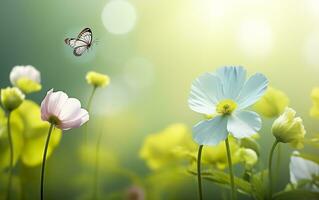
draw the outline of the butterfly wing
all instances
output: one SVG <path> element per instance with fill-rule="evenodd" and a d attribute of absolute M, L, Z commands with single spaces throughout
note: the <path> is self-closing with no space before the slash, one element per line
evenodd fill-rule
<path fill-rule="evenodd" d="M 65 39 L 65 43 L 74 49 L 73 54 L 76 56 L 80 56 L 87 50 L 91 47 L 92 39 L 92 33 L 91 29 L 87 28 L 84 28 L 79 34 L 77 38 L 69 38 Z"/>
<path fill-rule="evenodd" d="M 92 32 L 90 28 L 86 28 L 82 30 L 79 34 L 77 38 L 77 39 L 82 41 L 86 43 L 89 47 L 91 45 L 92 41 Z"/>
<path fill-rule="evenodd" d="M 73 54 L 76 56 L 81 56 L 88 48 L 88 47 L 86 44 L 85 46 L 81 46 L 74 48 Z"/>

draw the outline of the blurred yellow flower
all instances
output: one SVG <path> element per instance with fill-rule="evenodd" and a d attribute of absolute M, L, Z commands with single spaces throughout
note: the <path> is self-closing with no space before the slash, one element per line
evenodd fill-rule
<path fill-rule="evenodd" d="M 24 126 L 23 134 L 23 145 L 21 155 L 21 159 L 24 164 L 28 166 L 35 166 L 41 164 L 42 158 L 43 147 L 45 143 L 47 131 L 49 128 L 49 124 L 41 120 L 41 116 L 40 109 L 39 105 L 29 100 L 25 100 L 22 104 L 17 110 L 12 113 L 12 119 L 17 118 L 21 118 Z M 50 142 L 48 147 L 48 151 L 47 158 L 51 155 L 54 149 L 56 148 L 60 141 L 62 134 L 61 130 L 55 128 L 52 133 Z"/>
<path fill-rule="evenodd" d="M 319 87 L 315 88 L 314 88 L 311 93 L 311 97 L 312 99 L 313 105 L 310 111 L 310 114 L 312 117 L 319 118 Z"/>
<path fill-rule="evenodd" d="M 13 86 L 15 86 L 19 88 L 22 92 L 26 94 L 34 92 L 40 91 L 42 87 L 41 84 L 41 75 L 39 71 L 34 67 L 30 65 L 26 65 L 28 66 L 15 66 L 10 73 L 10 80 Z"/>
<path fill-rule="evenodd" d="M 221 169 L 225 169 L 228 165 L 227 156 L 227 152 L 226 147 L 224 142 L 223 141 L 218 144 L 219 145 L 213 146 L 205 146 L 202 151 L 202 163 L 204 164 L 208 164 L 212 165 L 216 168 Z M 236 153 L 240 148 L 239 144 L 237 142 L 233 137 L 229 137 L 229 141 L 231 152 L 232 159 L 232 163 L 233 165 L 239 162 L 240 158 L 238 154 Z M 194 152 L 194 156 L 196 156 L 197 152 Z"/>
<path fill-rule="evenodd" d="M 183 124 L 177 123 L 169 126 L 162 131 L 157 133 L 148 135 L 145 139 L 139 154 L 142 159 L 146 160 L 147 164 L 152 170 L 156 170 L 166 166 L 171 165 L 178 162 L 181 158 L 186 156 L 192 152 L 196 151 L 198 147 L 192 140 L 191 133 L 188 127 Z"/>
<path fill-rule="evenodd" d="M 287 107 L 289 103 L 289 99 L 285 93 L 277 89 L 270 87 L 267 90 L 267 91 L 263 97 L 253 106 L 254 110 L 263 116 L 266 117 L 272 118 L 273 117 L 278 117 L 284 110 Z"/>
<path fill-rule="evenodd" d="M 272 126 L 272 132 L 273 134 L 276 138 L 278 142 L 286 143 L 290 143 L 293 147 L 298 148 L 302 148 L 303 144 L 304 136 L 306 133 L 302 120 L 300 117 L 295 117 L 296 113 L 296 111 L 291 108 L 286 108 L 283 114 L 277 118 L 274 122 Z"/>
<path fill-rule="evenodd" d="M 104 87 L 108 85 L 110 81 L 110 79 L 107 75 L 95 72 L 96 71 L 89 71 L 86 76 L 87 83 L 95 87 Z"/>
<path fill-rule="evenodd" d="M 237 156 L 242 160 L 240 161 L 244 163 L 246 169 L 248 170 L 252 169 L 255 164 L 257 163 L 258 159 L 258 157 L 255 151 L 251 149 L 247 148 L 242 148 L 237 151 Z"/>
<path fill-rule="evenodd" d="M 11 111 L 19 107 L 23 101 L 25 97 L 25 96 L 18 88 L 14 87 L 8 87 L 4 89 L 1 89 L 1 102 L 3 106 L 6 110 Z"/>

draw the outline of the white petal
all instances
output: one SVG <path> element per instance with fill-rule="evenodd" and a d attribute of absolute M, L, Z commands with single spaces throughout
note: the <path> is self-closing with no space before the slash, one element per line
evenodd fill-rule
<path fill-rule="evenodd" d="M 232 66 L 226 66 L 228 67 L 223 67 L 217 70 L 217 76 L 219 76 L 222 82 L 224 95 L 225 98 L 230 99 L 236 100 L 236 98 L 239 94 L 245 82 L 246 76 L 246 70 L 242 67 L 236 66 L 238 67 Z"/>
<path fill-rule="evenodd" d="M 220 141 L 225 140 L 228 134 L 227 127 L 227 117 L 219 116 L 216 117 L 212 119 L 199 122 L 198 124 L 193 127 L 193 133 L 194 131 L 193 137 L 196 142 L 201 145 L 217 145 Z"/>
<path fill-rule="evenodd" d="M 216 109 L 216 105 L 220 99 L 222 99 L 223 95 L 222 94 L 222 87 L 220 79 L 216 76 L 212 74 L 206 73 L 205 73 L 193 81 L 191 88 L 191 90 L 188 102 L 189 103 L 189 107 L 193 110 L 200 113 L 209 115 L 214 113 Z"/>
<path fill-rule="evenodd" d="M 48 106 L 50 97 L 53 92 L 53 89 L 52 89 L 48 91 L 45 97 L 41 103 L 41 119 L 45 121 L 48 121 L 50 116 L 48 115 L 50 115 L 48 111 Z"/>
<path fill-rule="evenodd" d="M 80 101 L 74 98 L 69 98 L 65 103 L 63 106 L 61 111 L 58 117 L 61 121 L 66 121 L 74 119 L 80 114 L 81 110 L 81 105 Z"/>
<path fill-rule="evenodd" d="M 248 79 L 245 83 L 236 101 L 238 103 L 239 107 L 237 108 L 242 109 L 243 109 L 253 104 L 259 100 L 264 94 L 266 91 L 268 85 L 268 81 L 266 77 L 264 75 L 260 74 L 257 73 Z"/>
<path fill-rule="evenodd" d="M 53 92 L 50 97 L 49 99 L 48 106 L 48 113 L 57 117 L 58 117 L 62 109 L 62 108 L 67 101 L 68 99 L 68 97 L 66 93 L 59 91 L 57 92 Z"/>
<path fill-rule="evenodd" d="M 295 184 L 299 181 L 302 180 L 312 180 L 313 176 L 319 176 L 319 165 L 313 162 L 302 158 L 297 156 L 293 156 L 292 154 L 290 164 L 290 181 Z M 294 154 L 299 154 L 299 153 L 295 151 Z"/>
<path fill-rule="evenodd" d="M 81 109 L 77 116 L 75 116 L 71 119 L 63 121 L 62 125 L 60 127 L 61 129 L 66 130 L 73 128 L 77 128 L 81 126 L 89 120 L 89 116 L 88 112 L 84 109 Z"/>
<path fill-rule="evenodd" d="M 229 118 L 227 128 L 230 133 L 236 138 L 240 139 L 241 138 L 249 137 L 256 133 L 260 130 L 261 126 L 261 120 L 259 116 L 259 115 L 254 112 L 248 111 L 239 111 L 235 113 Z"/>

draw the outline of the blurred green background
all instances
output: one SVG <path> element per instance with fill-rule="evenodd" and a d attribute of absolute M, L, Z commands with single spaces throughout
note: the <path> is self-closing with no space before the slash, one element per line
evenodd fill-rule
<path fill-rule="evenodd" d="M 9 86 L 9 73 L 13 66 L 31 64 L 41 71 L 43 91 L 27 97 L 40 103 L 47 91 L 52 88 L 67 92 L 70 96 L 79 98 L 85 106 L 92 88 L 85 81 L 86 71 L 93 70 L 108 74 L 111 78 L 110 87 L 98 90 L 93 101 L 89 138 L 94 146 L 99 131 L 104 131 L 102 142 L 101 160 L 107 156 L 105 166 L 112 165 L 111 161 L 120 163 L 123 167 L 133 171 L 143 178 L 151 173 L 144 161 L 139 158 L 138 153 L 145 136 L 163 129 L 170 124 L 178 122 L 186 123 L 190 127 L 202 118 L 190 110 L 187 103 L 191 81 L 203 72 L 212 71 L 221 66 L 228 65 L 241 65 L 246 67 L 250 74 L 257 72 L 264 73 L 270 80 L 271 85 L 285 92 L 290 97 L 290 104 L 304 120 L 308 135 L 315 133 L 319 128 L 318 122 L 308 116 L 311 104 L 310 93 L 312 88 L 318 85 L 319 61 L 319 0 L 284 0 L 280 1 L 270 0 L 223 0 L 136 0 L 86 1 L 80 0 L 56 1 L 28 0 L 2 0 L 0 8 L 1 37 L 0 54 L 0 88 Z M 92 167 L 81 165 L 78 157 L 79 147 L 83 138 L 81 128 L 64 133 L 60 144 L 47 164 L 46 195 L 48 199 L 85 199 L 91 192 Z M 94 39 L 98 40 L 90 51 L 79 57 L 72 55 L 72 49 L 64 44 L 65 37 L 75 37 L 85 26 L 92 29 Z M 114 191 L 120 191 L 132 184 L 127 178 L 108 172 L 102 164 L 100 178 L 100 198 L 104 199 Z M 172 183 L 177 189 L 167 192 L 170 199 L 193 199 L 197 197 L 196 180 L 188 176 L 180 176 L 180 183 Z M 25 199 L 36 199 L 38 194 L 40 167 L 26 169 Z M 265 119 L 261 134 L 262 158 L 265 163 L 270 145 L 274 139 L 270 132 L 271 120 Z M 289 179 L 288 163 L 291 149 L 285 145 L 278 190 L 283 188 Z M 206 195 L 212 195 L 221 190 L 211 183 L 204 182 Z M 163 176 L 161 182 L 170 182 L 171 175 Z"/>

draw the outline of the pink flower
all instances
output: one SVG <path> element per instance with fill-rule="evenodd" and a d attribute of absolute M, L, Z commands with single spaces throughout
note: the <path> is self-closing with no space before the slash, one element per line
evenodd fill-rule
<path fill-rule="evenodd" d="M 41 116 L 42 120 L 47 121 L 54 124 L 58 128 L 63 130 L 67 130 L 73 128 L 78 128 L 89 120 L 89 115 L 86 110 L 81 108 L 81 104 L 80 101 L 74 98 L 69 98 L 67 94 L 60 91 L 54 93 L 52 88 L 47 94 L 41 104 Z"/>

